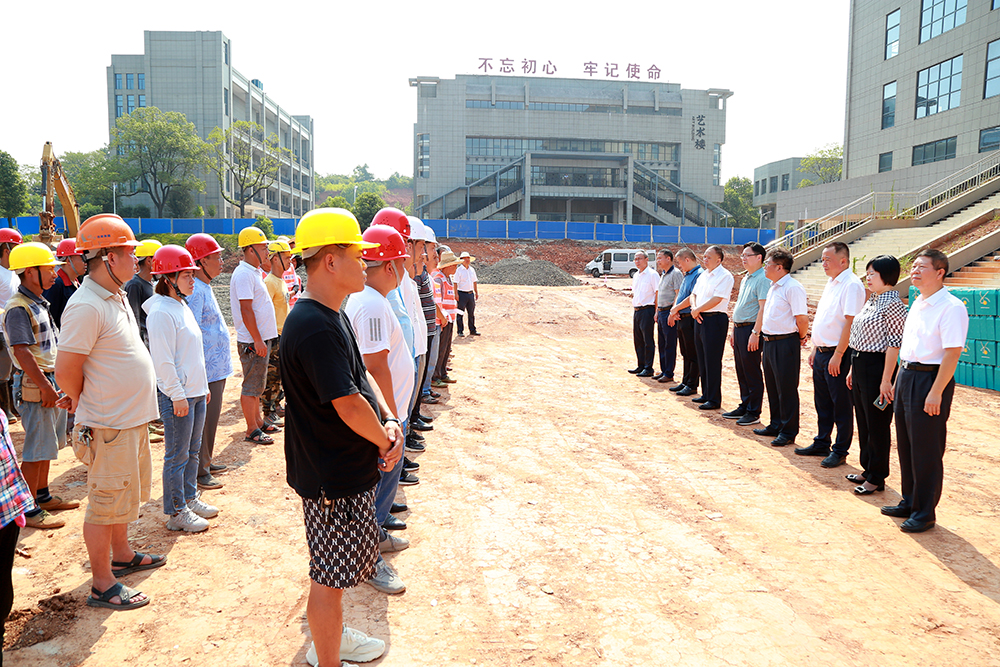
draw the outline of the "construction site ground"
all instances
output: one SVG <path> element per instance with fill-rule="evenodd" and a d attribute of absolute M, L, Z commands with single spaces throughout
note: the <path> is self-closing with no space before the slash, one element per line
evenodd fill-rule
<path fill-rule="evenodd" d="M 636 364 L 631 341 L 632 308 L 626 294 L 592 279 L 576 288 L 483 286 L 476 314 L 482 337 L 455 339 L 453 384 L 441 404 L 426 408 L 435 418 L 427 452 L 416 456 L 421 484 L 402 490 L 410 549 L 388 557 L 409 588 L 391 598 L 364 585 L 345 593 L 346 623 L 387 641 L 389 650 L 377 665 L 847 665 L 1000 665 L 1000 547 L 997 542 L 1000 484 L 996 455 L 1000 400 L 995 392 L 958 387 L 955 393 L 938 526 L 927 534 L 905 535 L 878 507 L 900 499 L 896 456 L 885 493 L 856 497 L 843 475 L 859 472 L 856 443 L 845 466 L 827 471 L 812 457 L 801 457 L 667 391 L 668 386 L 625 373 Z M 15 609 L 6 634 L 24 648 L 4 651 L 8 667 L 225 665 L 229 667 L 303 665 L 310 640 L 305 614 L 308 573 L 300 502 L 286 483 L 281 435 L 272 447 L 244 443 L 237 376 L 229 380 L 216 458 L 230 467 L 223 489 L 205 494 L 222 511 L 205 534 L 180 534 L 165 530 L 160 481 L 154 474 L 153 496 L 129 531 L 137 550 L 168 554 L 168 565 L 124 580 L 152 596 L 152 604 L 132 612 L 86 608 L 90 576 L 81 532 L 83 509 L 61 513 L 69 525 L 56 531 L 23 530 L 14 569 Z M 66 448 L 51 468 L 52 491 L 85 502 L 85 470 Z M 803 351 L 801 443 L 808 443 L 816 428 L 809 373 Z M 730 351 L 724 362 L 724 408 L 735 408 L 738 398 Z M 161 469 L 162 445 L 154 445 L 154 472 Z"/>

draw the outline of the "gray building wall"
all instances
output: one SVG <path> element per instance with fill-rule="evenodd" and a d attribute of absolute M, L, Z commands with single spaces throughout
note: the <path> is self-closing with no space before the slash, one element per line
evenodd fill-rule
<path fill-rule="evenodd" d="M 183 113 L 195 126 L 200 137 L 206 140 L 214 128 L 227 129 L 233 121 L 246 120 L 257 122 L 265 128 L 265 135 L 277 134 L 281 146 L 292 150 L 292 156 L 283 161 L 278 181 L 264 194 L 247 203 L 247 216 L 290 217 L 301 215 L 312 208 L 314 176 L 313 163 L 313 122 L 309 116 L 292 116 L 232 66 L 234 50 L 230 41 L 221 31 L 196 32 L 145 31 L 143 55 L 112 55 L 112 64 L 107 69 L 109 131 L 118 116 L 116 96 L 145 93 L 145 106 Z M 240 212 L 222 198 L 218 180 L 212 172 L 203 174 L 207 191 L 195 195 L 196 203 L 206 211 L 214 204 L 218 217 L 236 217 Z M 116 74 L 120 74 L 123 86 L 127 83 L 127 75 L 132 74 L 136 86 L 139 72 L 145 75 L 145 91 L 117 88 Z M 139 193 L 127 198 L 128 205 L 146 204 L 155 212 L 147 194 Z M 225 184 L 231 193 L 232 184 Z"/>

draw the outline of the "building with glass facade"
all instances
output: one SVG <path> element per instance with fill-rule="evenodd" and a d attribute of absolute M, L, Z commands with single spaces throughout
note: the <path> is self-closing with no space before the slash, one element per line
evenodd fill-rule
<path fill-rule="evenodd" d="M 216 127 L 226 130 L 235 120 L 253 121 L 264 128 L 263 135 L 254 137 L 255 150 L 263 151 L 263 136 L 277 135 L 280 146 L 290 151 L 290 157 L 282 159 L 278 180 L 265 193 L 261 193 L 247 204 L 246 217 L 261 215 L 280 218 L 297 217 L 311 209 L 314 177 L 313 161 L 313 120 L 308 116 L 291 114 L 266 94 L 260 81 L 249 80 L 232 66 L 233 48 L 229 39 L 220 31 L 174 32 L 144 31 L 144 53 L 140 55 L 112 55 L 112 64 L 107 69 L 109 128 L 114 127 L 117 118 L 145 105 L 183 113 L 205 140 Z M 236 217 L 240 212 L 223 199 L 217 177 L 210 172 L 205 175 L 206 192 L 194 195 L 196 201 L 207 213 L 213 205 L 219 217 Z M 129 205 L 147 204 L 155 212 L 147 196 L 140 191 L 128 198 Z M 233 185 L 228 178 L 222 185 L 231 194 Z"/>
<path fill-rule="evenodd" d="M 478 75 L 460 75 L 453 79 L 422 77 L 409 80 L 417 90 L 417 121 L 414 127 L 414 184 L 417 215 L 427 218 L 506 219 L 647 224 L 718 224 L 725 214 L 717 205 L 724 197 L 720 179 L 721 149 L 725 141 L 726 101 L 733 93 L 722 89 L 686 90 L 672 83 Z"/>

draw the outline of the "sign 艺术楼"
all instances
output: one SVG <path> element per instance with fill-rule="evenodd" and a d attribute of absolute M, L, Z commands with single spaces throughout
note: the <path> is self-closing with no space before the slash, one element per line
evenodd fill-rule
<path fill-rule="evenodd" d="M 542 61 L 535 59 L 524 59 L 504 58 L 480 57 L 477 69 L 486 74 L 492 73 L 503 74 L 518 74 L 531 75 L 541 73 L 548 75 L 555 75 L 559 70 L 552 60 Z M 604 62 L 603 66 L 597 62 L 587 61 L 582 65 L 582 73 L 588 77 L 592 77 L 603 72 L 604 77 L 618 79 L 642 80 L 644 75 L 647 80 L 659 80 L 661 71 L 655 64 L 645 68 L 635 63 L 629 63 L 623 67 L 618 63 Z"/>
<path fill-rule="evenodd" d="M 698 150 L 706 150 L 706 138 L 707 126 L 705 121 L 706 117 L 703 115 L 698 115 L 696 116 L 692 116 L 692 123 L 691 136 L 694 144 L 694 148 Z"/>

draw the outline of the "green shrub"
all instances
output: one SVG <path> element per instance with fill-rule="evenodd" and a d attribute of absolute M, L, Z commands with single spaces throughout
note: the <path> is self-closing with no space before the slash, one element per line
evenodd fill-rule
<path fill-rule="evenodd" d="M 254 226 L 262 230 L 267 238 L 274 238 L 274 234 L 272 221 L 268 218 L 264 216 L 258 215 L 253 225 Z"/>

